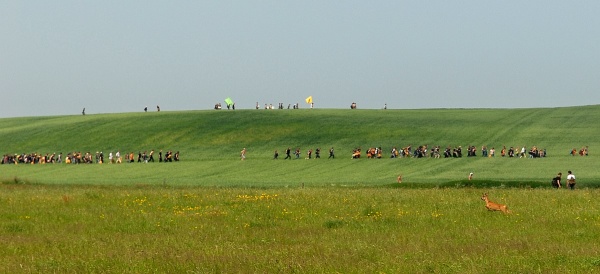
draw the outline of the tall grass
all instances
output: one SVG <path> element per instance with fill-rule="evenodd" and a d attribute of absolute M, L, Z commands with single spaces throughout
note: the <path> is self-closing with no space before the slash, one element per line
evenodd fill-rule
<path fill-rule="evenodd" d="M 414 273 L 431 272 L 454 273 L 500 273 L 565 272 L 586 273 L 600 271 L 600 250 L 596 243 L 599 236 L 600 217 L 597 199 L 600 193 L 596 190 L 504 189 L 456 189 L 344 188 L 267 188 L 263 189 L 210 187 L 135 187 L 2 185 L 0 193 L 0 228 L 3 243 L 0 248 L 0 272 L 59 272 L 64 273 L 99 272 L 138 273 L 142 272 L 181 273 L 223 272 L 228 273 L 273 272 Z M 485 190 L 493 201 L 507 204 L 513 213 L 509 215 L 487 211 L 479 198 Z"/>

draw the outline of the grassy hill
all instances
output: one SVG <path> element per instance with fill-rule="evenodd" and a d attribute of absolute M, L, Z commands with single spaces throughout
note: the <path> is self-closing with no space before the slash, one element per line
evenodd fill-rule
<path fill-rule="evenodd" d="M 600 251 L 597 247 L 599 215 L 596 199 L 600 180 L 596 150 L 598 146 L 600 106 L 543 109 L 330 110 L 326 109 L 160 112 L 0 119 L 0 154 L 72 152 L 134 152 L 155 149 L 180 151 L 182 161 L 167 163 L 0 165 L 0 229 L 5 243 L 0 250 L 0 273 L 26 272 L 59 273 L 69 272 L 172 273 L 242 272 L 247 273 L 333 272 L 354 273 L 473 273 L 494 272 L 591 273 L 600 270 Z M 390 148 L 425 145 L 458 147 L 538 146 L 547 150 L 548 158 L 502 158 L 466 157 L 445 159 L 423 158 L 389 159 Z M 554 174 L 572 169 L 578 178 L 578 190 L 500 188 L 514 186 L 548 186 Z M 350 159 L 352 149 L 381 146 L 386 153 L 382 159 Z M 508 205 L 513 214 L 487 212 L 480 193 L 488 192 L 495 202 Z M 302 149 L 300 160 L 272 160 L 273 150 L 284 151 L 288 147 Z M 321 147 L 324 151 L 322 159 L 304 160 L 306 149 Z M 570 149 L 590 146 L 590 156 L 569 156 Z M 327 159 L 327 149 L 334 146 L 337 158 Z M 238 152 L 247 147 L 248 159 L 241 162 Z M 404 174 L 404 183 L 396 184 L 396 175 Z M 476 173 L 473 181 L 465 180 L 470 171 Z"/>
<path fill-rule="evenodd" d="M 392 186 L 398 174 L 404 174 L 405 186 L 465 184 L 468 172 L 475 172 L 475 184 L 523 184 L 528 185 L 547 184 L 556 173 L 571 169 L 578 177 L 581 186 L 591 186 L 600 181 L 594 149 L 599 145 L 600 128 L 596 126 L 600 116 L 600 106 L 582 106 L 578 107 L 522 109 L 437 109 L 415 110 L 345 110 L 334 109 L 199 111 L 132 113 L 18 118 L 0 119 L 0 154 L 33 153 L 104 152 L 106 159 L 111 151 L 132 152 L 158 150 L 180 151 L 182 161 L 177 163 L 122 164 L 118 165 L 0 165 L 0 178 L 5 181 L 13 180 L 49 184 L 145 184 L 266 187 L 275 186 L 324 186 L 328 185 L 367 186 Z M 407 158 L 389 159 L 389 152 L 393 146 L 400 148 L 409 145 L 415 148 L 421 145 L 451 147 L 475 145 L 478 157 L 465 157 L 458 159 Z M 536 146 L 547 150 L 548 157 L 540 159 L 511 159 L 498 157 L 502 146 L 527 147 Z M 359 147 L 365 149 L 373 146 L 382 147 L 384 154 L 382 159 L 365 159 L 351 160 L 352 149 Z M 283 160 L 286 147 L 301 148 L 302 160 Z M 589 145 L 591 152 L 589 157 L 570 157 L 569 150 Z M 322 148 L 322 160 L 303 160 L 308 149 Z M 483 145 L 496 148 L 498 155 L 493 159 L 481 157 L 480 149 Z M 327 160 L 327 150 L 334 146 L 336 153 L 336 160 Z M 245 147 L 248 151 L 246 161 L 239 161 L 239 151 Z M 274 150 L 280 151 L 280 160 L 272 160 Z"/>

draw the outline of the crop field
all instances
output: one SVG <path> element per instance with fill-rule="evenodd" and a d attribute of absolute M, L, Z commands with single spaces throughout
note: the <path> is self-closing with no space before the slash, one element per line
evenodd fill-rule
<path fill-rule="evenodd" d="M 36 117 L 0 119 L 0 155 L 91 153 L 135 153 L 135 163 L 108 164 L 25 163 L 0 165 L 0 272 L 85 273 L 525 273 L 591 273 L 600 271 L 600 202 L 600 173 L 595 150 L 598 146 L 600 105 L 565 108 L 511 109 L 351 110 L 253 110 L 104 114 L 80 116 Z M 390 158 L 392 147 L 477 147 L 476 156 L 456 158 L 408 157 Z M 502 146 L 546 149 L 546 158 L 500 157 Z M 181 161 L 137 163 L 138 152 L 180 151 Z M 552 189 L 549 181 L 560 171 L 565 179 L 568 169 L 578 177 L 576 190 Z M 360 147 L 364 151 L 371 147 L 382 147 L 382 159 L 351 159 L 352 151 Z M 510 214 L 487 210 L 481 194 L 488 193 L 492 201 L 508 205 Z M 284 160 L 287 147 L 301 149 L 301 157 Z M 481 146 L 496 148 L 496 157 L 481 157 Z M 321 148 L 321 159 L 307 159 L 307 149 Z M 588 156 L 570 155 L 571 149 L 589 148 Z M 246 160 L 240 160 L 241 149 L 247 148 Z M 335 148 L 335 158 L 329 159 L 330 147 Z M 275 149 L 280 159 L 273 159 Z M 395 181 L 402 174 L 402 184 Z M 473 172 L 473 180 L 466 179 Z"/>

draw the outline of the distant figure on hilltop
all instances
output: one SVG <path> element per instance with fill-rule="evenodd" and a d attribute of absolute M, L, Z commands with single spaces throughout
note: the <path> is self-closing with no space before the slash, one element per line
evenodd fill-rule
<path fill-rule="evenodd" d="M 144 111 L 147 112 L 147 108 L 148 110 L 147 106 L 145 106 Z"/>
<path fill-rule="evenodd" d="M 350 108 L 352 109 L 356 109 L 357 107 L 356 103 L 354 102 L 352 103 Z"/>
<path fill-rule="evenodd" d="M 82 115 L 85 115 L 85 108 L 83 108 L 82 113 Z"/>
<path fill-rule="evenodd" d="M 160 112 L 160 107 L 161 106 L 157 105 L 157 112 Z"/>

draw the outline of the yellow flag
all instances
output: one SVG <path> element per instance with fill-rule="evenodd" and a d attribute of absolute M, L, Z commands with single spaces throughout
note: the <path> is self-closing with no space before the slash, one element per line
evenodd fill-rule
<path fill-rule="evenodd" d="M 313 100 L 312 96 L 310 96 L 305 99 L 305 100 L 307 104 L 311 104 L 313 101 Z"/>

